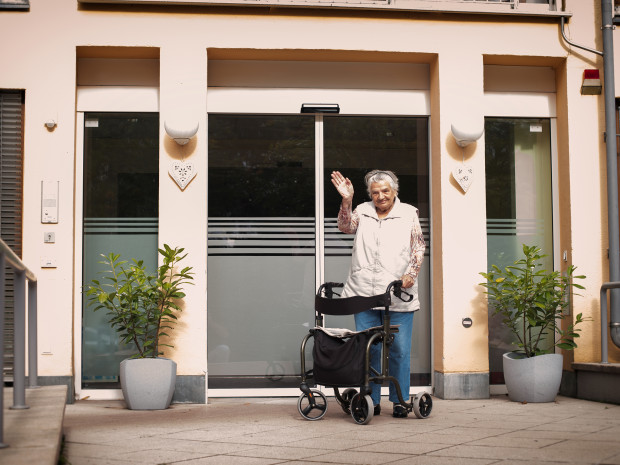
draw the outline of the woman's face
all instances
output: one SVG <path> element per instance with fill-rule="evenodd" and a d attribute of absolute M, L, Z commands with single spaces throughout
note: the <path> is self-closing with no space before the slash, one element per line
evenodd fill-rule
<path fill-rule="evenodd" d="M 380 181 L 371 183 L 370 190 L 371 198 L 377 211 L 383 213 L 388 213 L 392 208 L 394 204 L 396 196 L 396 192 L 392 188 L 390 184 L 387 180 Z"/>

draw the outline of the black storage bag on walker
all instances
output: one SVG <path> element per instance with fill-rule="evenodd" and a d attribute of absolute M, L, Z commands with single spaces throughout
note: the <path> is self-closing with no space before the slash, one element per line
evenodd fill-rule
<path fill-rule="evenodd" d="M 315 330 L 314 335 L 313 360 L 313 373 L 316 383 L 326 386 L 360 386 L 364 384 L 366 347 L 371 334 L 363 332 L 356 334 L 346 339 L 331 336 L 320 330 Z"/>

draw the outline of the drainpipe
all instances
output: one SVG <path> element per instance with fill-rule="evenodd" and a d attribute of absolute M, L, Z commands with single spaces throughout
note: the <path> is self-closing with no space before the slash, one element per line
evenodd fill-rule
<path fill-rule="evenodd" d="M 608 225 L 609 247 L 609 280 L 613 282 L 620 281 L 620 235 L 618 201 L 617 154 L 614 69 L 613 42 L 613 0 L 601 0 L 603 48 L 602 52 L 572 43 L 567 38 L 564 31 L 565 18 L 561 17 L 561 33 L 565 41 L 571 45 L 602 56 L 604 64 L 604 84 L 605 120 L 607 175 Z M 616 346 L 620 348 L 620 289 L 615 288 L 610 290 L 610 336 Z"/>
<path fill-rule="evenodd" d="M 604 72 L 604 91 L 605 105 L 607 172 L 609 254 L 610 258 L 609 269 L 609 281 L 620 281 L 620 243 L 618 197 L 616 119 L 615 100 L 614 64 L 613 41 L 613 0 L 601 0 Z M 612 289 L 611 293 L 610 308 L 610 336 L 616 346 L 620 348 L 620 289 Z"/>

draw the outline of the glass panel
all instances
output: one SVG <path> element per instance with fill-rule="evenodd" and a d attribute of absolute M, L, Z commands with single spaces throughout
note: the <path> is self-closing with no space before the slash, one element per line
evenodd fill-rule
<path fill-rule="evenodd" d="M 157 263 L 159 116 L 155 113 L 86 113 L 85 117 L 84 142 L 83 285 L 101 277 L 100 254 L 117 253 L 127 260 L 133 258 L 142 259 L 150 269 L 155 270 Z M 118 388 L 119 362 L 135 353 L 133 347 L 121 345 L 116 332 L 111 328 L 105 310 L 94 312 L 83 296 L 82 355 L 82 388 Z"/>
<path fill-rule="evenodd" d="M 300 370 L 299 350 L 302 339 L 314 324 L 315 262 L 315 178 L 314 116 L 209 115 L 208 204 L 209 212 L 208 235 L 208 346 L 209 382 L 210 388 L 256 387 L 298 387 Z"/>
<path fill-rule="evenodd" d="M 408 117 L 360 117 L 326 116 L 324 120 L 325 212 L 325 281 L 345 282 L 348 273 L 354 236 L 340 233 L 337 228 L 337 216 L 341 198 L 331 183 L 331 171 L 339 170 L 353 182 L 355 191 L 354 206 L 369 200 L 363 176 L 372 169 L 388 169 L 394 171 L 399 178 L 400 190 L 399 197 L 402 201 L 416 206 L 420 212 L 420 220 L 427 246 L 423 265 L 418 278 L 421 309 L 415 316 L 411 358 L 412 372 L 412 385 L 431 385 L 431 359 L 430 352 L 431 325 L 430 292 L 429 178 L 428 119 Z M 326 317 L 327 326 L 355 328 L 353 316 L 337 317 Z"/>
<path fill-rule="evenodd" d="M 502 268 L 509 265 L 522 256 L 522 244 L 538 245 L 546 256 L 544 265 L 545 269 L 553 269 L 552 190 L 550 123 L 549 119 L 527 119 L 487 118 L 485 124 L 486 164 L 487 252 L 488 267 L 494 264 Z M 489 315 L 489 348 L 491 384 L 503 384 L 502 354 L 515 349 L 512 336 L 504 327 L 500 316 Z"/>

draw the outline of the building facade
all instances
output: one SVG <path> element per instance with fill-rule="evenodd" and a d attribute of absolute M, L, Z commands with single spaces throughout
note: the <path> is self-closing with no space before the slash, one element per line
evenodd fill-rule
<path fill-rule="evenodd" d="M 585 70 L 603 70 L 603 58 L 570 43 L 602 51 L 600 1 L 539 1 L 379 0 L 358 2 L 207 0 L 162 1 L 33 0 L 0 2 L 0 89 L 5 107 L 18 116 L 23 175 L 20 231 L 23 261 L 39 276 L 39 374 L 44 383 L 68 383 L 76 398 L 119 399 L 118 362 L 132 352 L 119 344 L 104 315 L 87 306 L 81 289 L 100 272 L 100 254 L 112 252 L 156 266 L 158 244 L 184 247 L 195 274 L 165 355 L 178 363 L 176 402 L 205 402 L 211 396 L 298 395 L 300 341 L 314 322 L 313 297 L 319 283 L 346 279 L 353 239 L 336 231 L 339 199 L 328 177 L 336 169 L 356 182 L 356 203 L 364 201 L 363 173 L 375 168 L 392 169 L 400 177 L 402 200 L 418 207 L 428 249 L 419 280 L 421 306 L 414 323 L 411 377 L 416 390 L 427 389 L 444 398 L 483 398 L 502 389 L 501 354 L 512 346 L 499 321 L 489 313 L 480 274 L 492 264 L 505 265 L 516 259 L 523 243 L 539 245 L 547 255 L 547 267 L 562 270 L 573 263 L 584 276 L 585 291 L 572 297 L 571 312 L 592 318 L 583 325 L 578 348 L 564 356 L 566 380 L 570 383 L 573 362 L 598 362 L 601 356 L 599 286 L 609 280 L 604 98 L 581 92 Z M 170 135 L 196 132 L 184 146 Z M 455 136 L 461 134 L 477 139 L 461 148 Z M 620 361 L 620 350 L 609 344 L 610 361 Z M 352 319 L 335 319 L 329 325 L 352 326 Z"/>

